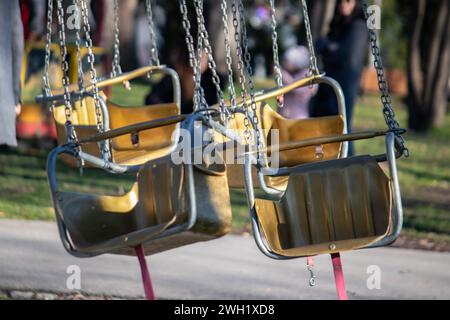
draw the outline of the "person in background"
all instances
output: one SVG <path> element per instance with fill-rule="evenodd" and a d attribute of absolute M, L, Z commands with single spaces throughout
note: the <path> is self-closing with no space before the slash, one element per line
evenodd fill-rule
<path fill-rule="evenodd" d="M 23 27 L 21 19 L 21 13 L 18 0 L 0 1 L 0 71 L 0 79 L 0 146 L 17 146 L 15 121 L 21 110 L 21 90 L 20 81 L 22 57 L 24 48 L 24 42 Z"/>
<path fill-rule="evenodd" d="M 337 6 L 335 16 L 331 24 L 329 34 L 317 42 L 317 52 L 322 58 L 324 69 L 327 75 L 337 80 L 342 87 L 346 101 L 347 124 L 350 133 L 352 129 L 352 123 L 354 104 L 360 88 L 360 81 L 363 68 L 367 59 L 368 47 L 368 33 L 362 4 L 358 1 L 354 0 L 340 0 Z M 311 112 L 314 117 L 338 115 L 338 108 L 336 99 L 332 89 L 327 86 L 321 86 Z M 353 145 L 350 143 L 349 155 L 353 155 Z"/>
<path fill-rule="evenodd" d="M 282 59 L 282 77 L 284 85 L 288 85 L 299 79 L 307 77 L 309 70 L 310 55 L 308 49 L 303 46 L 296 46 L 287 50 Z M 294 90 L 284 96 L 284 107 L 278 110 L 279 113 L 286 118 L 293 119 L 300 119 L 309 118 L 309 103 L 318 90 L 317 84 L 312 87 L 305 87 Z"/>
<path fill-rule="evenodd" d="M 193 70 L 189 63 L 189 53 L 185 50 L 177 50 L 172 54 L 171 59 L 173 67 L 180 77 L 181 89 L 181 114 L 191 114 L 194 110 L 193 100 L 194 94 Z M 152 91 L 146 98 L 146 105 L 155 104 L 168 103 L 173 102 L 173 87 L 171 78 L 167 76 L 154 86 Z M 208 61 L 206 53 L 203 52 L 201 64 L 201 83 L 205 96 L 205 100 L 209 106 L 216 104 L 218 100 L 216 88 L 213 82 L 213 76 L 212 72 L 208 67 Z M 219 75 L 220 79 L 220 85 L 223 91 L 225 83 L 225 78 Z"/>

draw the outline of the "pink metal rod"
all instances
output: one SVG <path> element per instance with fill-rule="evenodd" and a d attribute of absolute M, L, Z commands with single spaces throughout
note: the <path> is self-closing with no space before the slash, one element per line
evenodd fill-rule
<path fill-rule="evenodd" d="M 146 260 L 143 246 L 142 244 L 134 248 L 140 264 L 142 278 L 144 289 L 145 295 L 147 300 L 155 300 L 155 296 L 151 279 Z"/>
<path fill-rule="evenodd" d="M 336 254 L 331 254 L 333 269 L 334 270 L 335 282 L 339 300 L 348 300 L 347 291 L 346 292 L 345 282 L 342 264 L 341 258 L 339 253 L 334 253 Z"/>

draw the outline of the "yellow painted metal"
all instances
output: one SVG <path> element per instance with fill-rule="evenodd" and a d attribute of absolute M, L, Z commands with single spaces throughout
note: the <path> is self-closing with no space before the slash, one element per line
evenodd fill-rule
<path fill-rule="evenodd" d="M 44 65 L 42 65 L 42 70 L 34 70 L 38 73 L 29 76 L 30 68 L 29 69 L 30 60 L 30 54 L 35 51 L 41 51 L 43 56 L 45 49 L 45 43 L 26 43 L 22 60 L 21 76 L 22 96 L 22 111 L 17 119 L 17 123 L 28 124 L 41 124 L 47 120 L 46 113 L 42 106 L 34 102 L 34 97 L 42 86 L 42 74 Z M 61 77 L 61 72 L 58 60 L 56 63 L 51 63 L 49 68 L 52 75 L 51 81 L 53 86 L 62 86 Z M 59 47 L 56 45 L 52 45 L 51 50 L 54 57 L 58 57 L 58 53 Z"/>
<path fill-rule="evenodd" d="M 271 138 L 272 130 L 278 130 L 279 141 L 274 142 L 281 145 L 303 140 L 335 135 L 342 135 L 344 130 L 344 122 L 341 116 L 335 116 L 297 120 L 287 119 L 283 117 L 272 109 L 267 103 L 259 102 L 257 106 L 257 112 L 261 127 L 264 133 L 264 144 L 269 147 L 272 143 Z M 342 144 L 338 142 L 322 146 L 323 153 L 319 158 L 317 155 L 316 146 L 311 146 L 300 148 L 293 150 L 281 151 L 279 154 L 280 166 L 283 167 L 334 159 L 338 159 Z M 242 165 L 238 164 L 233 164 L 233 158 L 231 161 L 227 161 L 228 167 L 228 174 L 230 187 L 237 188 L 245 188 Z M 236 114 L 234 118 L 230 120 L 230 128 L 241 133 L 245 131 L 244 120 L 244 115 L 240 114 Z M 279 187 L 285 184 L 286 179 L 273 178 L 270 185 Z M 302 83 L 309 83 L 309 81 L 302 81 Z M 256 185 L 258 184 L 256 179 L 254 179 Z M 270 97 L 273 95 L 264 95 Z"/>
<path fill-rule="evenodd" d="M 225 166 L 216 166 L 207 170 L 194 168 L 194 173 L 197 219 L 192 229 L 163 239 L 154 239 L 157 235 L 166 230 L 186 223 L 190 206 L 188 192 L 189 188 L 186 176 L 186 167 L 174 165 L 170 158 L 166 156 L 157 160 L 148 162 L 141 168 L 136 182 L 128 193 L 122 196 L 102 196 L 91 194 L 60 192 L 56 194 L 58 201 L 57 211 L 62 216 L 73 244 L 78 252 L 87 253 L 106 253 L 134 255 L 133 246 L 142 243 L 148 255 L 200 241 L 206 241 L 225 235 L 230 231 L 232 218 Z M 102 248 L 109 247 L 114 240 L 116 244 L 112 249 L 106 251 Z M 152 233 L 154 237 L 147 236 Z"/>
<path fill-rule="evenodd" d="M 131 134 L 118 137 L 112 139 L 112 158 L 115 163 L 126 165 L 133 165 L 142 164 L 150 160 L 164 156 L 169 152 L 173 144 L 172 136 L 178 124 L 150 129 L 135 133 L 134 139 L 138 138 L 138 143 L 134 143 Z M 180 107 L 175 103 L 141 106 L 120 106 L 111 102 L 107 102 L 110 121 L 109 125 L 112 130 L 158 119 L 172 117 L 180 114 Z M 71 119 L 80 140 L 94 136 L 98 133 L 94 99 L 87 97 L 75 103 L 72 110 Z M 117 77 L 98 82 L 99 89 L 105 89 L 116 84 L 120 84 L 146 75 L 162 67 L 144 67 Z M 65 143 L 66 137 L 64 126 L 66 121 L 64 107 L 58 106 L 53 108 L 53 112 L 56 123 L 59 144 Z M 98 144 L 94 142 L 83 144 L 83 151 L 95 156 L 100 156 L 100 150 Z M 53 94 L 62 94 L 61 89 L 53 90 Z M 69 165 L 75 165 L 74 160 L 66 161 Z M 77 90 L 76 85 L 72 85 L 72 89 Z M 89 84 L 86 90 L 92 90 Z M 103 93 L 102 98 L 106 101 L 106 97 Z M 67 160 L 68 156 L 63 158 Z"/>
<path fill-rule="evenodd" d="M 374 158 L 367 156 L 356 157 L 329 161 L 301 166 L 291 172 L 285 194 L 279 202 L 256 199 L 255 208 L 265 237 L 269 246 L 275 253 L 290 257 L 306 256 L 347 251 L 366 247 L 385 237 L 389 232 L 391 227 L 392 197 L 391 182 Z"/>

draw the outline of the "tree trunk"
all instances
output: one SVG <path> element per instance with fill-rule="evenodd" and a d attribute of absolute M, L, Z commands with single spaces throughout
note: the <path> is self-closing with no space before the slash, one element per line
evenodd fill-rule
<path fill-rule="evenodd" d="M 450 3 L 446 0 L 416 0 L 415 15 L 410 21 L 414 23 L 413 30 L 409 44 L 408 79 L 409 95 L 408 99 L 409 119 L 409 127 L 414 130 L 419 131 L 426 131 L 434 127 L 442 125 L 447 108 L 448 86 L 448 80 L 450 75 Z"/>

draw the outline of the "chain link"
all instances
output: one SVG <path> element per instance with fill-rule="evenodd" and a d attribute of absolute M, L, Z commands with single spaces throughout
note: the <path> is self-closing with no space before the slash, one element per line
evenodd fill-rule
<path fill-rule="evenodd" d="M 390 131 L 396 133 L 397 143 L 401 151 L 406 157 L 409 156 L 409 151 L 405 145 L 405 141 L 400 132 L 400 127 L 399 123 L 396 119 L 396 115 L 394 110 L 392 106 L 392 101 L 385 75 L 384 70 L 381 54 L 380 48 L 378 44 L 377 33 L 373 29 L 369 28 L 369 38 L 371 46 L 371 50 L 374 60 L 374 66 L 376 70 L 378 82 L 379 89 L 381 94 L 381 101 L 383 105 L 383 114 L 387 125 Z M 368 5 L 367 0 L 364 0 L 364 11 L 367 22 L 369 18 Z"/>
<path fill-rule="evenodd" d="M 76 27 L 76 48 L 77 53 L 78 81 L 78 86 L 80 91 L 84 91 L 84 74 L 82 61 L 81 52 L 81 39 L 80 30 L 81 26 L 79 25 L 77 26 Z M 79 16 L 81 10 L 80 6 L 81 8 L 80 0 L 73 0 L 73 4 L 76 8 L 76 15 Z"/>
<path fill-rule="evenodd" d="M 100 103 L 99 90 L 97 84 L 97 72 L 95 66 L 95 57 L 93 51 L 93 42 L 90 34 L 91 32 L 91 28 L 89 22 L 89 10 L 87 6 L 87 0 L 79 0 L 81 3 L 81 14 L 84 32 L 85 34 L 85 44 L 88 51 L 88 55 L 87 57 L 90 69 L 89 70 L 90 78 L 93 90 L 93 96 L 95 104 L 95 109 L 97 125 L 98 132 L 104 132 L 102 114 Z M 81 61 L 78 62 L 81 63 Z"/>
<path fill-rule="evenodd" d="M 149 31 L 150 43 L 151 47 L 150 64 L 152 66 L 156 66 L 160 65 L 156 36 L 155 31 L 155 26 L 153 18 L 152 1 L 153 0 L 146 0 L 146 8 Z"/>
<path fill-rule="evenodd" d="M 226 61 L 228 77 L 228 87 L 232 109 L 237 107 L 237 103 L 236 96 L 237 98 L 234 82 L 234 75 L 232 63 L 233 62 L 231 52 L 230 35 L 228 23 L 228 9 L 227 0 L 222 0 L 221 4 L 223 28 L 225 43 L 226 57 Z M 230 115 L 233 119 L 234 113 L 231 111 Z"/>
<path fill-rule="evenodd" d="M 236 44 L 236 52 L 237 58 L 239 77 L 239 81 L 241 88 L 241 93 L 243 104 L 245 117 L 244 118 L 244 123 L 245 129 L 244 134 L 244 138 L 247 144 L 251 144 L 251 139 L 250 118 L 249 109 L 247 104 L 247 100 L 248 94 L 246 82 L 247 82 L 245 73 L 244 68 L 244 55 L 242 45 L 242 38 L 238 14 L 238 7 L 237 0 L 232 0 L 231 8 L 232 12 L 233 25 L 234 33 L 234 37 Z"/>
<path fill-rule="evenodd" d="M 241 35 L 243 42 L 244 61 L 247 72 L 248 78 L 248 83 L 251 101 L 251 107 L 252 113 L 251 115 L 252 119 L 252 123 L 254 127 L 254 131 L 256 136 L 256 140 L 255 142 L 257 151 L 257 161 L 259 162 L 261 159 L 261 155 L 259 151 L 264 148 L 263 142 L 261 138 L 261 131 L 259 125 L 259 121 L 256 102 L 255 97 L 255 87 L 253 79 L 253 71 L 251 63 L 251 55 L 249 50 L 248 41 L 246 22 L 245 17 L 246 17 L 245 10 L 242 0 L 238 0 L 238 5 L 240 16 L 240 21 Z"/>
<path fill-rule="evenodd" d="M 89 71 L 93 90 L 93 94 L 95 110 L 97 128 L 98 132 L 104 132 L 103 118 L 103 114 L 101 106 L 100 101 L 97 76 L 97 72 L 95 66 L 95 56 L 93 52 L 93 42 L 91 36 L 91 29 L 89 21 L 89 10 L 87 4 L 87 0 L 81 0 L 81 14 L 83 22 L 83 26 L 85 34 L 85 43 L 88 50 L 88 62 L 90 67 Z M 102 141 L 100 144 L 100 149 L 102 156 L 105 160 L 109 160 L 110 156 L 110 152 L 109 147 L 107 141 Z"/>
<path fill-rule="evenodd" d="M 193 70 L 194 90 L 194 96 L 193 100 L 194 110 L 202 109 L 207 107 L 207 106 L 201 86 L 201 73 L 200 71 L 201 55 L 195 53 L 194 41 L 193 37 L 191 33 L 191 24 L 188 15 L 186 0 L 178 0 L 181 14 L 182 16 L 182 26 L 185 31 L 185 41 L 188 49 L 189 59 L 189 64 Z M 200 47 L 201 43 L 197 46 Z"/>
<path fill-rule="evenodd" d="M 315 51 L 314 43 L 311 29 L 311 25 L 309 17 L 308 9 L 307 5 L 306 0 L 301 0 L 301 4 L 303 12 L 305 27 L 306 31 L 307 39 L 310 55 L 310 76 L 319 75 L 320 73 L 317 62 L 317 57 Z"/>
<path fill-rule="evenodd" d="M 48 0 L 47 23 L 47 28 L 45 48 L 45 61 L 43 81 L 44 88 L 44 92 L 48 97 L 52 94 L 51 92 L 49 75 L 49 71 L 51 55 L 52 34 L 53 18 L 53 0 Z"/>
<path fill-rule="evenodd" d="M 206 24 L 203 11 L 203 0 L 194 0 L 194 4 L 196 12 L 198 28 L 199 32 L 199 48 L 201 47 L 200 43 L 204 44 L 204 51 L 206 52 L 208 59 L 208 66 L 212 73 L 212 81 L 215 86 L 220 108 L 223 123 L 226 121 L 224 117 L 229 117 L 229 110 L 225 107 L 224 98 L 223 92 L 220 85 L 220 78 L 217 71 L 217 66 L 213 54 L 208 32 L 206 28 Z M 201 55 L 203 50 L 199 51 L 199 66 L 201 63 Z"/>
<path fill-rule="evenodd" d="M 65 30 L 64 9 L 62 3 L 63 0 L 57 0 L 57 13 L 59 30 L 58 30 L 60 46 L 61 64 L 61 68 L 63 72 L 64 103 L 65 107 L 65 115 L 66 121 L 65 125 L 67 141 L 69 143 L 76 143 L 78 139 L 71 120 L 72 108 L 70 100 L 69 78 L 68 73 L 69 68 L 67 58 L 68 60 L 67 47 L 66 45 Z"/>
<path fill-rule="evenodd" d="M 274 69 L 276 80 L 277 85 L 279 88 L 283 86 L 281 67 L 280 65 L 279 56 L 278 38 L 277 27 L 276 14 L 275 1 L 273 0 L 269 0 L 271 15 L 272 38 L 272 45 L 274 65 Z"/>
<path fill-rule="evenodd" d="M 111 77 L 115 77 L 121 74 L 122 74 L 122 72 L 120 64 L 120 37 L 119 39 L 120 31 L 120 26 L 119 5 L 119 1 L 117 0 L 113 0 L 114 12 L 114 53 L 112 65 Z"/>

